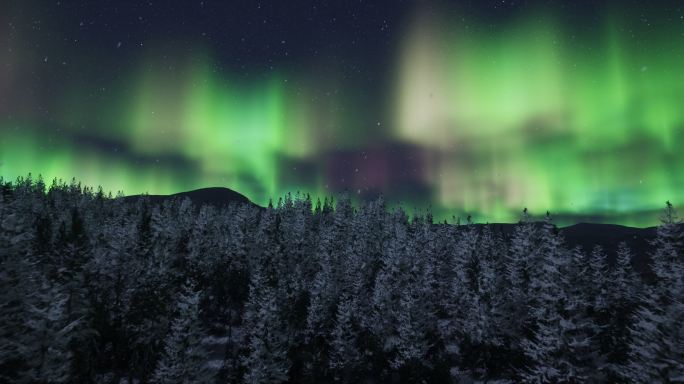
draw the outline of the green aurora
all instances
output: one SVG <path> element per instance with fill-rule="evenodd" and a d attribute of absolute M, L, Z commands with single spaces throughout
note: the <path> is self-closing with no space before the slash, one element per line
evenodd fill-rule
<path fill-rule="evenodd" d="M 681 202 L 684 192 L 684 152 L 680 147 L 684 140 L 684 41 L 681 35 L 656 36 L 647 44 L 631 44 L 621 37 L 630 29 L 615 22 L 605 24 L 605 35 L 583 49 L 572 49 L 567 34 L 550 23 L 531 18 L 500 34 L 468 35 L 460 39 L 458 32 L 448 33 L 449 27 L 433 19 L 418 19 L 403 51 L 395 110 L 398 132 L 403 139 L 441 150 L 443 154 L 434 164 L 430 181 L 437 186 L 436 200 L 445 206 L 480 212 L 500 220 L 514 220 L 518 212 L 510 208 L 525 206 L 536 212 L 550 210 L 579 215 L 589 212 L 618 216 L 631 224 L 653 224 L 655 216 L 627 218 L 629 213 L 655 209 L 668 199 Z"/>
<path fill-rule="evenodd" d="M 523 16 L 494 30 L 420 12 L 403 29 L 395 56 L 387 70 L 390 86 L 383 90 L 384 99 L 369 107 L 353 96 L 359 90 L 323 70 L 324 83 L 308 78 L 309 70 L 278 69 L 247 81 L 216 68 L 209 52 L 179 64 L 182 70 L 165 71 L 159 54 L 152 53 L 125 78 L 107 85 L 107 103 L 97 103 L 79 82 L 64 85 L 48 119 L 25 112 L 31 108 L 0 108 L 0 173 L 6 180 L 33 173 L 48 179 L 75 177 L 87 185 L 100 185 L 106 190 L 139 193 L 165 194 L 209 186 L 226 186 L 242 193 L 261 205 L 288 192 L 302 191 L 319 198 L 339 191 L 341 185 L 360 195 L 368 188 L 384 193 L 388 200 L 421 209 L 431 205 L 437 219 L 472 213 L 477 221 L 506 222 L 516 221 L 523 206 L 538 214 L 549 210 L 564 217 L 596 217 L 600 220 L 639 226 L 653 225 L 657 217 L 652 213 L 668 201 L 684 204 L 684 43 L 684 35 L 669 24 L 643 32 L 642 41 L 629 38 L 634 21 L 617 17 L 603 22 L 601 36 L 584 36 L 550 17 Z M 397 191 L 396 184 L 384 184 L 363 160 L 369 148 L 381 148 L 398 143 L 413 149 L 419 166 L 414 182 L 426 186 L 420 193 Z M 330 170 L 331 153 L 356 153 L 358 158 L 344 174 L 364 176 L 341 184 Z M 17 85 L 10 80 L 21 71 L 14 68 L 1 76 L 0 91 L 5 101 Z M 0 53 L 3 62 L 18 62 L 27 53 Z"/>

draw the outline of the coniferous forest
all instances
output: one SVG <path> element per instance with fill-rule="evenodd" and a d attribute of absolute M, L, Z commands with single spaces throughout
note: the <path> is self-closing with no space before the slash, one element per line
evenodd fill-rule
<path fill-rule="evenodd" d="M 409 217 L 402 209 L 387 209 L 382 199 L 356 207 L 346 198 L 313 203 L 307 196 L 286 196 L 268 208 L 244 204 L 194 206 L 190 199 L 153 203 L 144 197 L 131 201 L 72 183 L 45 183 L 30 177 L 0 184 L 0 383 L 509 383 L 684 383 L 684 284 L 683 235 L 674 208 L 668 203 L 648 254 L 649 270 L 633 270 L 634 254 L 624 243 L 614 255 L 600 249 L 569 249 L 549 216 L 536 222 L 524 211 L 512 234 L 505 234 L 487 225 L 434 223 L 429 214 Z"/>

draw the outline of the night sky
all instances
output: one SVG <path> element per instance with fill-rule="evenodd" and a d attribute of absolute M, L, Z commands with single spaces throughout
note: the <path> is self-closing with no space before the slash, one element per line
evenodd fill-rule
<path fill-rule="evenodd" d="M 472 214 L 476 221 L 513 222 L 525 206 L 538 215 L 551 210 L 561 223 L 600 221 L 642 226 L 655 224 L 658 210 L 670 199 L 675 205 L 684 203 L 684 9 L 681 1 L 261 1 L 4 1 L 0 3 L 0 174 L 6 179 L 41 173 L 45 179 L 76 179 L 114 192 L 164 194 L 212 186 L 230 187 L 259 204 L 297 190 L 320 198 L 346 190 L 357 199 L 370 199 L 382 194 L 391 205 L 401 203 L 409 212 L 430 207 L 438 219 Z"/>

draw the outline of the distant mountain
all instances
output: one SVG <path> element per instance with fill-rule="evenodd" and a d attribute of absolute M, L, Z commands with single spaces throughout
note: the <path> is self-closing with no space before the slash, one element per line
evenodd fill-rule
<path fill-rule="evenodd" d="M 644 254 L 653 248 L 648 244 L 656 237 L 656 227 L 642 228 L 637 228 L 611 224 L 581 223 L 562 228 L 560 231 L 564 236 L 567 243 L 573 246 L 582 246 L 585 250 L 589 251 L 596 245 L 602 246 L 609 254 L 615 251 L 619 243 L 624 241 L 631 248 L 634 253 Z"/>
<path fill-rule="evenodd" d="M 656 232 L 656 227 L 638 228 L 612 224 L 586 223 L 579 223 L 569 226 L 560 228 L 559 231 L 563 236 L 569 249 L 578 245 L 587 251 L 591 251 L 594 246 L 599 245 L 608 253 L 614 252 L 617 248 L 620 242 L 626 242 L 629 247 L 636 253 L 644 253 L 650 249 L 649 242 L 655 238 Z M 505 234 L 511 234 L 516 224 L 493 224 L 494 228 L 500 230 Z"/>
<path fill-rule="evenodd" d="M 656 227 L 640 228 L 629 227 L 613 224 L 587 223 L 580 223 L 558 229 L 564 239 L 568 249 L 578 246 L 582 247 L 585 251 L 590 252 L 597 245 L 601 246 L 607 254 L 609 260 L 613 260 L 618 246 L 621 242 L 625 242 L 630 248 L 635 256 L 634 265 L 638 270 L 644 271 L 648 262 L 648 253 L 653 248 L 648 244 L 655 238 L 656 232 Z M 516 224 L 492 224 L 494 230 L 502 232 L 506 237 L 512 234 Z"/>
<path fill-rule="evenodd" d="M 212 188 L 205 188 L 168 195 L 135 195 L 125 196 L 124 201 L 133 202 L 141 198 L 146 197 L 154 204 L 162 203 L 167 200 L 189 198 L 192 202 L 198 206 L 207 204 L 217 207 L 227 206 L 232 203 L 242 203 L 257 206 L 245 196 L 228 188 L 214 187 Z"/>
<path fill-rule="evenodd" d="M 613 259 L 619 243 L 624 242 L 630 247 L 635 255 L 635 268 L 643 271 L 648 261 L 647 254 L 651 248 L 649 244 L 655 237 L 656 227 L 642 228 L 635 228 L 612 224 L 584 223 L 579 223 L 570 226 L 559 228 L 569 249 L 579 245 L 589 253 L 595 245 L 599 245 L 608 253 L 609 261 Z M 216 188 L 206 188 L 169 195 L 133 195 L 124 197 L 125 201 L 135 201 L 145 196 L 153 203 L 161 203 L 167 200 L 187 197 L 194 203 L 199 206 L 207 204 L 217 207 L 221 207 L 233 203 L 245 203 L 260 207 L 249 200 L 246 196 L 227 188 L 214 187 Z M 507 236 L 511 235 L 516 224 L 491 224 L 495 231 L 500 231 Z"/>

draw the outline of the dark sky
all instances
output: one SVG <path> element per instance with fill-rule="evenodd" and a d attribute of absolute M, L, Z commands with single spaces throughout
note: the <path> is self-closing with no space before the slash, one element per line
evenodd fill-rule
<path fill-rule="evenodd" d="M 600 29 L 607 13 L 626 14 L 659 24 L 663 15 L 670 14 L 672 18 L 682 13 L 681 1 L 646 2 L 642 1 L 499 1 L 480 0 L 460 1 L 363 1 L 15 1 L 8 5 L 6 40 L 9 46 L 20 45 L 31 54 L 53 56 L 53 60 L 69 62 L 72 70 L 64 72 L 31 73 L 37 77 L 56 77 L 54 82 L 79 81 L 87 74 L 93 76 L 89 81 L 107 83 L 124 75 L 151 51 L 166 57 L 172 67 L 181 55 L 190 60 L 208 50 L 216 62 L 216 69 L 247 78 L 280 69 L 295 70 L 304 65 L 333 65 L 345 80 L 366 85 L 368 91 L 384 80 L 386 69 L 394 59 L 393 54 L 405 32 L 404 27 L 419 9 L 470 23 L 476 28 L 488 29 L 494 32 L 506 29 L 512 21 L 540 9 L 552 11 L 554 19 L 573 27 L 575 34 L 592 36 Z"/>

